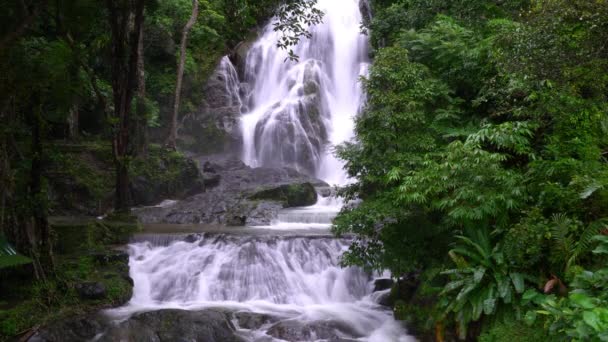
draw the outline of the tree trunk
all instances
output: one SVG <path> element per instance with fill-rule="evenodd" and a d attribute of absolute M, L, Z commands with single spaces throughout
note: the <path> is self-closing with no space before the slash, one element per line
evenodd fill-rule
<path fill-rule="evenodd" d="M 52 244 L 50 240 L 50 229 L 47 214 L 47 200 L 43 186 L 43 181 L 44 157 L 42 131 L 44 125 L 40 107 L 33 112 L 32 133 L 32 159 L 30 173 L 29 195 L 32 207 L 31 218 L 27 223 L 32 251 L 32 255 L 37 278 L 41 280 L 46 280 L 48 274 L 54 273 L 54 266 Z"/>
<path fill-rule="evenodd" d="M 79 126 L 79 115 L 78 106 L 75 102 L 71 107 L 69 111 L 67 120 L 68 126 L 68 139 L 71 140 L 75 140 L 78 138 Z"/>
<path fill-rule="evenodd" d="M 137 98 L 137 107 L 136 105 L 137 117 L 136 136 L 137 142 L 136 144 L 137 154 L 142 157 L 146 157 L 148 153 L 148 122 L 145 102 L 146 94 L 145 75 L 144 52 L 144 44 L 143 25 L 141 25 L 138 46 L 138 51 L 137 74 L 138 79 Z"/>
<path fill-rule="evenodd" d="M 114 121 L 113 152 L 116 170 L 115 209 L 120 212 L 128 212 L 130 203 L 129 188 L 129 176 L 128 172 L 130 160 L 134 153 L 130 138 L 134 125 L 133 118 L 130 112 L 134 92 L 137 88 L 137 65 L 139 52 L 138 45 L 143 20 L 144 0 L 127 1 L 115 0 L 107 0 L 106 2 L 109 12 L 109 19 L 111 28 L 112 62 L 112 83 L 114 107 L 113 119 Z M 130 18 L 133 14 L 133 25 L 130 25 Z"/>
<path fill-rule="evenodd" d="M 196 22 L 198 15 L 198 0 L 192 0 L 193 6 L 191 16 L 190 18 L 184 27 L 181 38 L 180 47 L 180 52 L 178 68 L 173 110 L 171 118 L 171 123 L 169 136 L 167 141 L 167 145 L 169 148 L 176 149 L 177 129 L 177 123 L 179 108 L 182 83 L 185 63 L 187 43 L 187 39 L 189 32 Z"/>

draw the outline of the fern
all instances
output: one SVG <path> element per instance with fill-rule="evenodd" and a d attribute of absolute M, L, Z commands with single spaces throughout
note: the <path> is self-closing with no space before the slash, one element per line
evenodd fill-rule
<path fill-rule="evenodd" d="M 579 258 L 592 251 L 592 249 L 594 246 L 594 237 L 598 235 L 604 229 L 608 226 L 608 219 L 604 218 L 587 225 L 587 226 L 579 237 L 575 245 L 571 255 L 567 262 L 566 269 L 567 270 L 576 263 Z"/>
<path fill-rule="evenodd" d="M 598 235 L 600 232 L 608 226 L 608 219 L 604 218 L 596 221 L 586 226 L 580 235 L 576 236 L 572 233 L 577 230 L 573 228 L 577 223 L 563 214 L 557 214 L 552 217 L 553 225 L 550 230 L 554 245 L 554 251 L 559 252 L 561 258 L 565 263 L 565 270 L 566 272 L 582 257 L 586 254 L 590 253 L 592 249 L 594 236 Z"/>

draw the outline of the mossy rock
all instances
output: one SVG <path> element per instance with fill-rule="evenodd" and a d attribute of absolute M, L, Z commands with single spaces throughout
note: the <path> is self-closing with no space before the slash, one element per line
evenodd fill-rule
<path fill-rule="evenodd" d="M 89 219 L 84 218 L 77 220 L 65 220 L 57 219 L 53 220 L 51 224 L 54 234 L 54 238 L 56 253 L 63 254 L 68 254 L 95 249 L 103 248 L 106 245 L 120 245 L 128 243 L 131 236 L 136 232 L 141 230 L 141 226 L 137 222 L 129 221 L 120 221 Z"/>
<path fill-rule="evenodd" d="M 294 207 L 315 205 L 317 199 L 317 195 L 314 186 L 308 182 L 303 183 L 297 183 L 281 185 L 269 188 L 261 189 L 256 192 L 249 198 L 255 200 L 270 200 L 284 203 L 284 207 Z"/>

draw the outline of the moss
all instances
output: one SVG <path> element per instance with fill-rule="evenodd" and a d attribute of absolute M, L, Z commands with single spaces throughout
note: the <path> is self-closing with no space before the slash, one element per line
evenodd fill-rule
<path fill-rule="evenodd" d="M 56 262 L 56 277 L 52 280 L 45 282 L 25 282 L 21 284 L 19 295 L 9 299 L 2 306 L 0 302 L 0 340 L 6 340 L 37 325 L 42 325 L 50 321 L 77 314 L 81 314 L 91 311 L 123 304 L 132 296 L 132 281 L 128 276 L 128 259 L 116 259 L 106 262 L 104 258 L 96 258 L 91 255 L 75 253 L 68 255 L 58 255 Z M 103 299 L 90 300 L 80 298 L 76 290 L 76 285 L 82 282 L 101 282 L 106 289 L 106 295 Z"/>
<path fill-rule="evenodd" d="M 137 222 L 133 222 L 132 219 L 122 217 L 122 219 L 129 219 L 129 221 L 87 219 L 60 221 L 62 220 L 54 220 L 51 224 L 54 234 L 55 250 L 61 254 L 69 254 L 84 251 L 102 248 L 107 245 L 127 244 L 131 235 L 142 228 Z"/>
<path fill-rule="evenodd" d="M 134 182 L 135 200 L 141 204 L 153 204 L 148 202 L 174 196 L 181 197 L 189 189 L 196 186 L 197 182 L 200 181 L 200 173 L 195 162 L 179 152 L 164 149 L 157 145 L 149 148 L 149 155 L 145 158 L 136 158 L 130 164 L 130 169 L 131 177 Z M 138 184 L 138 180 L 142 181 L 146 184 Z"/>

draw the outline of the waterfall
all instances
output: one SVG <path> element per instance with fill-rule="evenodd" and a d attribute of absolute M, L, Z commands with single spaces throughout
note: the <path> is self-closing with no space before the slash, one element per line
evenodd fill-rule
<path fill-rule="evenodd" d="M 243 160 L 251 166 L 288 166 L 326 181 L 331 184 L 344 184 L 348 180 L 341 163 L 333 156 L 333 147 L 352 138 L 354 129 L 353 118 L 357 113 L 363 100 L 363 94 L 358 78 L 366 73 L 368 65 L 368 46 L 367 37 L 360 33 L 361 16 L 358 0 L 319 0 L 318 7 L 324 12 L 323 23 L 311 28 L 312 39 L 302 39 L 293 51 L 299 56 L 299 62 L 287 61 L 287 52 L 276 48 L 279 33 L 273 31 L 273 26 L 269 24 L 247 55 L 245 67 L 245 78 L 252 90 L 246 97 L 247 108 L 251 110 L 242 116 L 243 150 Z"/>
<path fill-rule="evenodd" d="M 254 327 L 239 327 L 238 319 L 234 321 L 240 335 L 247 341 L 282 341 L 265 334 L 272 330 L 272 324 L 283 321 L 296 321 L 313 326 L 321 321 L 323 326 L 335 327 L 335 334 L 346 341 L 352 338 L 362 341 L 414 341 L 393 318 L 391 310 L 376 303 L 373 289 L 373 277 L 359 268 L 353 267 L 342 268 L 338 265 L 340 257 L 351 241 L 344 239 L 337 239 L 327 235 L 283 235 L 279 236 L 209 233 L 196 236 L 172 236 L 169 242 L 144 236 L 130 246 L 130 274 L 134 281 L 133 296 L 128 306 L 116 311 L 121 313 L 169 308 L 195 310 L 220 307 L 227 312 L 234 312 L 236 318 L 240 312 L 260 313 L 272 318 L 270 323 Z"/>
<path fill-rule="evenodd" d="M 239 232 L 209 231 L 201 235 L 140 235 L 130 246 L 130 275 L 134 281 L 133 297 L 127 306 L 113 312 L 119 316 L 133 312 L 169 308 L 192 310 L 218 308 L 230 314 L 239 335 L 246 341 L 273 342 L 303 339 L 281 336 L 286 331 L 306 330 L 306 341 L 343 341 L 398 342 L 413 341 L 399 322 L 395 321 L 391 310 L 379 304 L 379 297 L 388 295 L 388 290 L 373 292 L 375 276 L 356 267 L 341 267 L 340 258 L 351 242 L 348 238 L 336 239 L 326 229 L 342 205 L 339 199 L 320 196 L 316 205 L 308 207 L 286 209 L 279 213 L 277 221 L 269 227 L 280 231 L 246 228 Z M 299 57 L 299 62 L 285 62 L 288 53 L 276 48 L 278 36 L 270 24 L 247 54 L 242 83 L 236 81 L 237 74 L 227 58 L 223 59 L 218 72 L 230 98 L 225 98 L 221 106 L 239 106 L 242 112 L 243 160 L 251 166 L 291 167 L 332 184 L 346 184 L 348 180 L 341 163 L 332 155 L 332 147 L 353 138 L 354 119 L 364 99 L 358 78 L 367 73 L 367 38 L 359 32 L 361 17 L 358 0 L 319 0 L 318 7 L 325 12 L 324 23 L 312 28 L 312 38 L 302 40 L 293 50 Z M 243 323 L 238 316 L 244 313 L 261 318 Z M 318 230 L 297 230 L 312 227 Z"/>

